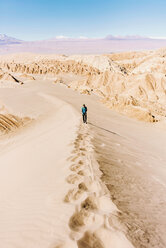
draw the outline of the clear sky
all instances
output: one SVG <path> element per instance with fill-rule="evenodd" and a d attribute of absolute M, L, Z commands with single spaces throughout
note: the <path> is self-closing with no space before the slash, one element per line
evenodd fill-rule
<path fill-rule="evenodd" d="M 65 36 L 74 37 L 84 36 L 89 37 L 104 37 L 110 34 L 115 35 L 135 35 L 159 37 L 166 37 L 166 0 L 86 0 L 0 0 L 0 32 L 11 36 L 25 40 L 33 40 L 46 39 L 61 35 Z"/>

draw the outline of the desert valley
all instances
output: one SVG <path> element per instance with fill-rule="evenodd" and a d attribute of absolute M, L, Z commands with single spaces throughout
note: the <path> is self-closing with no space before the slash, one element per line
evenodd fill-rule
<path fill-rule="evenodd" d="M 95 55 L 63 55 L 28 53 L 6 54 L 0 56 L 0 186 L 1 190 L 0 203 L 0 241 L 3 248 L 73 248 L 123 248 L 133 247 L 140 248 L 166 248 L 166 210 L 165 204 L 166 184 L 166 156 L 165 152 L 166 142 L 166 49 L 129 52 Z M 88 108 L 88 125 L 82 123 L 81 108 L 84 103 Z"/>
<path fill-rule="evenodd" d="M 0 58 L 0 66 L 1 70 L 0 79 L 2 81 L 11 81 L 22 84 L 28 80 L 49 79 L 54 81 L 54 83 L 59 82 L 80 93 L 89 95 L 93 94 L 97 95 L 100 99 L 108 108 L 117 110 L 119 112 L 138 119 L 151 122 L 165 121 L 166 111 L 165 112 L 166 96 L 166 71 L 165 67 L 166 63 L 166 50 L 162 49 L 155 51 L 133 52 L 105 55 L 75 55 L 71 56 L 26 54 L 10 55 L 2 55 Z"/>

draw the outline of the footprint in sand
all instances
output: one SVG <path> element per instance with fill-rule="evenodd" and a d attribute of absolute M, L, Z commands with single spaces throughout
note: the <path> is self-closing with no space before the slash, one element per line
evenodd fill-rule
<path fill-rule="evenodd" d="M 69 221 L 69 227 L 70 227 L 72 231 L 80 232 L 84 232 L 86 230 L 90 228 L 93 228 L 97 226 L 102 226 L 104 223 L 104 219 L 102 215 L 97 214 L 92 211 L 87 210 L 83 208 L 80 211 L 76 210 L 76 211 L 71 217 Z"/>
<path fill-rule="evenodd" d="M 69 175 L 66 179 L 68 183 L 73 184 L 80 182 L 82 180 L 82 176 L 81 176 L 77 174 L 73 174 Z"/>
<path fill-rule="evenodd" d="M 95 234 L 89 231 L 88 231 L 86 232 L 85 232 L 84 236 L 77 242 L 78 248 L 86 248 L 84 247 L 89 248 L 105 248 L 104 245 L 101 240 L 97 237 L 96 236 Z"/>
<path fill-rule="evenodd" d="M 49 248 L 78 248 L 77 244 L 74 242 L 70 240 L 65 242 L 64 242 L 55 246 Z"/>
<path fill-rule="evenodd" d="M 81 211 L 76 211 L 71 217 L 69 221 L 69 226 L 72 230 L 77 231 L 79 231 L 84 227 L 93 223 L 94 219 L 94 214 L 84 209 L 79 210 Z"/>
<path fill-rule="evenodd" d="M 88 188 L 86 184 L 84 183 L 86 182 L 81 182 L 78 186 L 79 189 L 83 191 L 88 191 Z"/>
<path fill-rule="evenodd" d="M 77 171 L 77 174 L 85 177 L 86 176 L 90 176 L 91 174 L 89 170 L 90 169 L 85 169 L 87 168 Z"/>
<path fill-rule="evenodd" d="M 99 202 L 97 197 L 94 195 L 90 196 L 88 196 L 81 204 L 81 208 L 88 210 L 98 210 L 99 206 Z"/>
<path fill-rule="evenodd" d="M 81 155 L 83 158 L 85 155 L 85 153 L 83 152 L 79 152 L 77 155 L 70 157 L 71 162 L 75 162 L 76 160 L 80 159 Z"/>
<path fill-rule="evenodd" d="M 73 189 L 69 190 L 64 199 L 64 202 L 70 202 L 79 200 L 79 199 L 84 195 L 85 191 L 83 188 L 75 188 L 77 189 Z"/>
<path fill-rule="evenodd" d="M 75 172 L 79 171 L 82 167 L 82 165 L 77 164 L 73 164 L 72 166 L 71 164 L 70 170 Z"/>

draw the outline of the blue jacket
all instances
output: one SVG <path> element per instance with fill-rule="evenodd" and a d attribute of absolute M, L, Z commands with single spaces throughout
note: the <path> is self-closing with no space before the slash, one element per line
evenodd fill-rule
<path fill-rule="evenodd" d="M 86 114 L 87 111 L 87 107 L 82 107 L 82 113 L 83 115 Z"/>

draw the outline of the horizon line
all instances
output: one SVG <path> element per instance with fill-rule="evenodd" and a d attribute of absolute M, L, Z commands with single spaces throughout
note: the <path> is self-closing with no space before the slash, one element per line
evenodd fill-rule
<path fill-rule="evenodd" d="M 105 36 L 101 37 L 90 37 L 81 35 L 79 36 L 71 36 L 59 35 L 53 36 L 49 38 L 34 39 L 30 40 L 26 40 L 19 38 L 14 37 L 16 36 L 8 35 L 0 33 L 0 36 L 5 36 L 3 37 L 16 39 L 22 41 L 29 42 L 42 41 L 46 40 L 46 41 L 58 39 L 56 40 L 69 40 L 67 39 L 74 40 L 106 40 L 117 39 L 121 40 L 126 39 L 137 39 L 135 40 L 144 39 L 150 39 L 165 40 L 166 38 L 166 36 L 150 36 L 132 35 L 115 35 L 109 34 Z"/>

